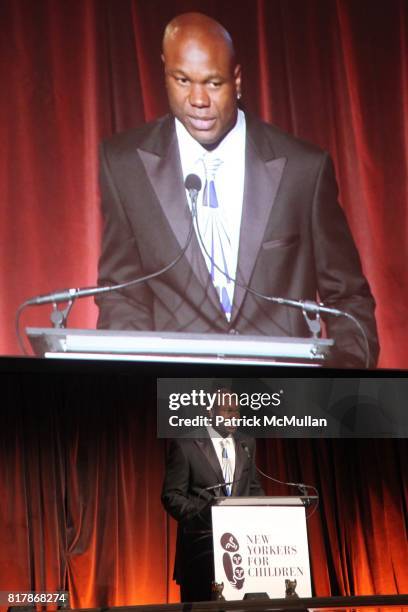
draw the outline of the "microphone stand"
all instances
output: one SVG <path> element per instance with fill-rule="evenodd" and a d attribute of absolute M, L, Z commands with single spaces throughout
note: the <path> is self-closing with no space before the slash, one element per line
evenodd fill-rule
<path fill-rule="evenodd" d="M 52 310 L 50 318 L 53 327 L 57 329 L 65 328 L 67 323 L 68 316 L 76 299 L 78 298 L 89 297 L 121 290 L 153 279 L 163 274 L 171 269 L 181 260 L 190 244 L 194 231 L 194 220 L 196 216 L 196 205 L 198 194 L 201 189 L 201 181 L 197 175 L 189 174 L 185 180 L 185 187 L 188 192 L 192 206 L 192 212 L 189 230 L 185 245 L 175 258 L 169 263 L 157 271 L 139 278 L 126 282 L 110 286 L 94 287 L 71 288 L 30 298 L 18 306 L 16 313 L 15 322 L 16 333 L 20 348 L 24 354 L 28 354 L 26 350 L 21 336 L 20 327 L 20 320 L 21 314 L 26 307 L 31 306 L 35 306 L 52 303 Z M 67 307 L 59 309 L 57 305 L 63 303 L 67 303 Z"/>
<path fill-rule="evenodd" d="M 200 244 L 205 254 L 209 259 L 214 267 L 223 274 L 225 278 L 256 297 L 272 303 L 282 305 L 301 310 L 307 324 L 314 340 L 318 338 L 321 332 L 320 315 L 321 313 L 336 317 L 344 317 L 350 320 L 356 326 L 362 337 L 365 356 L 365 368 L 368 369 L 370 361 L 370 350 L 367 335 L 361 323 L 351 314 L 345 311 L 339 309 L 326 306 L 322 303 L 318 303 L 310 300 L 296 300 L 285 298 L 265 295 L 242 283 L 238 282 L 237 278 L 232 277 L 219 266 L 207 249 L 202 236 L 199 225 L 199 222 L 196 205 L 192 206 L 192 214 L 195 219 L 198 238 Z M 316 318 L 311 318 L 308 313 L 314 314 Z"/>

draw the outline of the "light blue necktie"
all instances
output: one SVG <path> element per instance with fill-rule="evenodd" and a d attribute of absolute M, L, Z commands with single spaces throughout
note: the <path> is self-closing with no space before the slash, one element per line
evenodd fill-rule
<path fill-rule="evenodd" d="M 222 448 L 222 467 L 224 482 L 228 483 L 232 482 L 233 478 L 232 470 L 231 461 L 228 455 L 228 444 L 225 440 L 221 442 Z M 232 484 L 230 484 L 225 486 L 227 496 L 230 496 L 232 491 Z"/>
<path fill-rule="evenodd" d="M 228 262 L 231 251 L 231 242 L 226 218 L 219 204 L 215 186 L 215 176 L 217 171 L 223 162 L 217 158 L 212 158 L 206 155 L 203 159 L 203 163 L 205 168 L 206 179 L 202 201 L 203 211 L 202 217 L 204 218 L 203 229 L 200 227 L 206 250 L 211 257 L 209 268 L 211 278 L 216 289 L 223 309 L 227 319 L 230 320 L 232 308 L 232 303 L 234 287 L 232 282 L 227 276 L 231 276 L 229 269 Z M 225 276 L 222 271 L 227 275 Z"/>

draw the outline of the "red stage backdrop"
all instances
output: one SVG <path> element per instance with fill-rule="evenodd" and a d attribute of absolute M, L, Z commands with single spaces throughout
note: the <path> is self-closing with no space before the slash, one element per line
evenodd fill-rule
<path fill-rule="evenodd" d="M 405 0 L 390 0 L 386 3 L 369 0 L 242 0 L 238 2 L 207 0 L 69 0 L 2 0 L 0 7 L 0 50 L 2 94 L 0 101 L 0 182 L 1 330 L 0 353 L 18 353 L 14 330 L 14 314 L 18 305 L 29 296 L 54 289 L 95 283 L 101 225 L 97 189 L 97 146 L 101 138 L 152 119 L 167 111 L 159 44 L 165 23 L 178 13 L 198 9 L 223 22 L 235 40 L 244 75 L 243 102 L 248 109 L 280 127 L 330 150 L 335 162 L 341 198 L 378 305 L 377 314 L 382 348 L 380 366 L 408 368 L 407 283 L 408 105 L 408 6 Z M 76 304 L 70 318 L 70 326 L 94 327 L 97 310 L 90 299 Z M 22 323 L 33 325 L 48 324 L 48 307 L 26 312 Z"/>
<path fill-rule="evenodd" d="M 105 371 L 91 373 L 63 374 L 57 373 L 1 376 L 2 408 L 0 415 L 0 591 L 54 590 L 60 587 L 69 589 L 72 608 L 157 603 L 178 601 L 179 591 L 172 579 L 175 545 L 175 522 L 168 518 L 160 502 L 165 456 L 165 442 L 156 438 L 155 380 Z M 321 494 L 319 508 L 308 521 L 313 587 L 316 596 L 387 594 L 406 593 L 408 589 L 407 547 L 408 440 L 345 440 L 275 439 L 257 441 L 257 463 L 262 470 L 281 480 L 315 485 Z M 297 494 L 292 489 L 263 480 L 262 484 L 269 495 Z"/>

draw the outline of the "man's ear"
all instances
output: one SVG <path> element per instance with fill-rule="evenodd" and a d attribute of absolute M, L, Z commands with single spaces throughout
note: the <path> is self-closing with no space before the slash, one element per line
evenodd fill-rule
<path fill-rule="evenodd" d="M 162 52 L 161 57 L 161 59 L 164 65 L 165 61 L 164 55 Z"/>
<path fill-rule="evenodd" d="M 235 86 L 238 100 L 241 96 L 242 76 L 241 65 L 237 64 L 234 69 L 234 76 Z"/>

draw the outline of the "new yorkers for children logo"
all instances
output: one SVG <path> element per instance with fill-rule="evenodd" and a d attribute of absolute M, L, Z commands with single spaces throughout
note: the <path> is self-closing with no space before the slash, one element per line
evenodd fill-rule
<path fill-rule="evenodd" d="M 242 556 L 239 550 L 239 543 L 237 539 L 233 534 L 226 532 L 220 537 L 220 543 L 225 552 L 223 555 L 223 565 L 225 574 L 231 586 L 237 589 L 242 589 L 245 579 L 245 573 L 242 564 Z"/>

